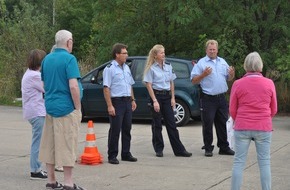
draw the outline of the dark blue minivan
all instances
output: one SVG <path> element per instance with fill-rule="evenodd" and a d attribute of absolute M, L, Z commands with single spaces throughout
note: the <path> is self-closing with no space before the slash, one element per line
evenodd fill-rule
<path fill-rule="evenodd" d="M 200 120 L 199 97 L 199 90 L 198 85 L 193 85 L 190 80 L 190 74 L 195 62 L 195 61 L 177 58 L 167 57 L 165 61 L 171 63 L 172 66 L 177 77 L 174 81 L 175 85 L 176 113 L 175 112 L 176 124 L 180 126 L 186 125 L 191 118 Z M 107 107 L 103 93 L 103 73 L 104 69 L 110 61 L 94 69 L 84 76 L 82 77 L 81 82 L 83 86 L 82 111 L 83 118 L 102 117 L 108 117 Z M 147 56 L 131 56 L 127 58 L 126 64 L 130 67 L 132 75 L 135 81 L 133 88 L 136 100 L 137 108 L 133 113 L 133 119 L 151 119 L 151 114 L 148 105 L 149 95 L 145 85 L 142 83 L 143 73 Z"/>

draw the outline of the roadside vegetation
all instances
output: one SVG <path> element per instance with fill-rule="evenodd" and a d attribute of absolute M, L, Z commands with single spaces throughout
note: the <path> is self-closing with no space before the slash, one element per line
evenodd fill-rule
<path fill-rule="evenodd" d="M 236 79 L 244 75 L 243 65 L 244 58 L 249 52 L 256 51 L 262 56 L 264 63 L 263 74 L 275 82 L 279 106 L 279 112 L 290 112 L 290 30 L 289 26 L 290 20 L 290 5 L 288 0 L 266 1 L 257 1 L 245 0 L 237 1 L 225 0 L 221 1 L 215 0 L 189 0 L 185 1 L 171 0 L 166 1 L 140 0 L 53 0 L 49 1 L 43 0 L 0 0 L 0 104 L 13 104 L 14 100 L 21 96 L 20 86 L 22 76 L 26 68 L 26 56 L 31 49 L 38 48 L 49 52 L 54 42 L 54 35 L 57 30 L 62 29 L 70 30 L 74 37 L 74 48 L 73 53 L 78 58 L 82 74 L 112 58 L 110 52 L 112 44 L 119 42 L 128 44 L 129 55 L 146 55 L 153 45 L 159 43 L 165 46 L 167 55 L 195 59 L 205 56 L 204 44 L 207 39 L 216 39 L 219 43 L 219 55 L 225 58 L 229 64 L 236 68 Z"/>

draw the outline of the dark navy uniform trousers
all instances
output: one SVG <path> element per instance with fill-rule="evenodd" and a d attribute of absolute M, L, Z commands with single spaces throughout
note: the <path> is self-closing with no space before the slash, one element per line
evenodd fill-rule
<path fill-rule="evenodd" d="M 132 122 L 132 104 L 131 97 L 121 97 L 117 98 L 112 98 L 112 103 L 115 109 L 116 116 L 109 116 L 110 123 L 110 127 L 108 137 L 108 159 L 116 158 L 118 154 L 118 145 L 120 133 L 121 131 L 121 140 L 122 144 L 121 157 L 125 157 L 130 155 L 131 132 Z"/>
<path fill-rule="evenodd" d="M 225 150 L 229 149 L 229 144 L 227 140 L 226 123 L 228 119 L 228 104 L 226 100 L 225 94 L 221 94 L 213 96 L 202 93 L 201 94 L 200 105 L 201 109 L 202 127 L 204 145 L 203 149 L 210 151 L 212 151 L 214 147 L 212 144 L 213 142 L 213 123 L 215 126 L 217 138 L 217 145 L 220 149 Z"/>
<path fill-rule="evenodd" d="M 161 95 L 163 94 L 155 94 L 157 100 L 160 106 L 160 112 L 155 112 L 153 106 L 151 108 L 152 113 L 153 117 L 152 124 L 152 141 L 155 152 L 162 152 L 164 148 L 164 143 L 162 133 L 162 117 L 163 117 L 167 132 L 171 146 L 173 150 L 174 154 L 182 153 L 186 150 L 185 149 L 181 141 L 180 140 L 179 133 L 176 127 L 175 119 L 173 110 L 171 104 L 171 96 L 168 92 L 168 94 Z"/>

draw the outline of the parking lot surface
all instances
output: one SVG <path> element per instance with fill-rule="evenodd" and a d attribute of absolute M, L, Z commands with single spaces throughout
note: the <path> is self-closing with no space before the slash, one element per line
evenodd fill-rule
<path fill-rule="evenodd" d="M 185 126 L 178 128 L 180 133 L 181 140 L 188 151 L 194 153 L 191 158 L 175 157 L 173 153 L 164 127 L 163 133 L 165 142 L 164 157 L 160 158 L 156 157 L 151 142 L 151 131 L 150 122 L 146 121 L 133 121 L 131 152 L 134 156 L 138 158 L 138 163 L 122 162 L 119 155 L 120 165 L 112 165 L 107 162 L 107 134 L 109 126 L 108 122 L 105 120 L 94 119 L 94 131 L 96 135 L 96 144 L 100 153 L 103 157 L 103 163 L 98 165 L 90 165 L 76 164 L 74 171 L 74 177 L 75 183 L 90 190 L 203 190 L 230 190 L 231 172 L 233 156 L 223 156 L 218 154 L 218 148 L 214 148 L 214 157 L 205 157 L 202 148 L 201 122 L 191 121 Z M 22 118 L 22 109 L 18 107 L 0 106 L 0 137 L 1 141 L 0 146 L 0 190 L 36 190 L 45 189 L 46 181 L 30 181 L 29 163 L 31 136 L 31 127 L 29 123 Z M 274 129 L 271 149 L 272 185 L 272 190 L 290 190 L 290 184 L 290 117 L 282 116 L 273 118 L 274 124 Z M 245 170 L 242 190 L 261 190 L 258 167 L 254 144 L 252 143 L 250 147 L 248 158 Z M 87 123 L 85 122 L 80 125 L 79 148 L 79 156 L 83 153 L 86 142 Z M 63 173 L 57 173 L 57 180 L 63 182 Z"/>

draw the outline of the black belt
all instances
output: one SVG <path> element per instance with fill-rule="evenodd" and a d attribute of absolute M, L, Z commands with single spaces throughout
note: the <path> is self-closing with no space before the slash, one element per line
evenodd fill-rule
<path fill-rule="evenodd" d="M 115 100 L 127 101 L 131 101 L 132 100 L 131 96 L 125 96 L 121 97 L 113 97 L 110 99 Z"/>
<path fill-rule="evenodd" d="M 223 93 L 215 95 L 210 95 L 203 93 L 202 92 L 202 96 L 205 97 L 210 97 L 214 98 L 223 97 L 225 96 L 225 93 Z"/>
<path fill-rule="evenodd" d="M 154 93 L 154 94 L 159 95 L 171 95 L 171 91 L 165 90 L 157 90 L 153 89 Z"/>

